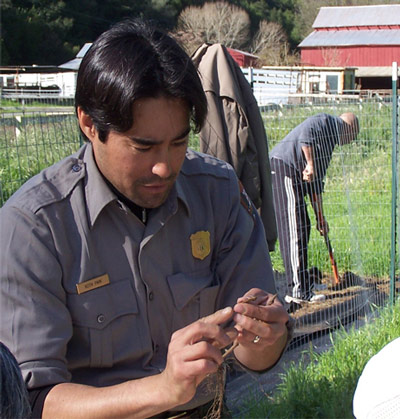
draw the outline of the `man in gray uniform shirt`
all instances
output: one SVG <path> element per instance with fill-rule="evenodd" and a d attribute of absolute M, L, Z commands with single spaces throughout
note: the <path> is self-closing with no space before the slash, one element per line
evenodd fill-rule
<path fill-rule="evenodd" d="M 191 121 L 198 132 L 206 117 L 206 101 L 198 75 L 190 59 L 171 37 L 141 21 L 129 20 L 116 25 L 97 39 L 82 60 L 77 81 L 76 108 L 80 129 L 88 141 L 78 152 L 32 178 L 9 199 L 0 211 L 0 338 L 10 349 L 18 361 L 29 392 L 34 415 L 52 418 L 107 417 L 167 417 L 183 412 L 197 416 L 200 408 L 213 400 L 214 394 L 207 384 L 223 361 L 223 351 L 235 342 L 234 357 L 243 366 L 255 371 L 265 371 L 278 361 L 289 339 L 287 311 L 273 295 L 276 291 L 263 226 L 257 213 L 240 188 L 233 168 L 220 160 L 187 149 Z"/>
<path fill-rule="evenodd" d="M 311 302 L 321 301 L 326 297 L 322 294 L 314 294 L 313 290 L 314 286 L 307 269 L 308 244 L 310 231 L 310 221 L 307 211 L 305 196 L 309 195 L 316 218 L 316 226 L 321 235 L 327 234 L 328 226 L 323 211 L 322 195 L 324 184 L 324 179 L 335 146 L 348 144 L 357 136 L 359 129 L 358 118 L 352 113 L 345 113 L 338 117 L 326 114 L 318 114 L 308 118 L 295 128 L 279 143 L 270 152 L 273 194 L 281 254 L 284 262 L 287 285 L 292 287 L 292 295 L 286 295 L 285 300 L 290 304 L 289 311 L 295 311 L 304 301 Z"/>

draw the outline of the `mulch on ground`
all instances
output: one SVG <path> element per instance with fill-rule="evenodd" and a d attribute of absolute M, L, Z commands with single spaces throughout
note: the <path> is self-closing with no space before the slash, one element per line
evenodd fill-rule
<path fill-rule="evenodd" d="M 346 323 L 350 320 L 354 320 L 356 316 L 365 314 L 365 310 L 369 308 L 371 303 L 379 306 L 384 304 L 390 296 L 390 278 L 364 278 L 348 272 L 341 276 L 339 285 L 334 286 L 334 278 L 330 275 L 323 275 L 319 282 L 327 287 L 325 290 L 318 291 L 318 294 L 324 294 L 326 297 L 325 301 L 313 303 L 305 303 L 297 310 L 290 315 L 296 320 L 295 335 L 303 335 L 337 327 L 340 324 Z M 286 294 L 288 294 L 284 275 L 279 273 L 275 272 L 275 278 L 277 289 L 282 302 Z M 399 283 L 396 281 L 396 289 L 400 288 Z"/>

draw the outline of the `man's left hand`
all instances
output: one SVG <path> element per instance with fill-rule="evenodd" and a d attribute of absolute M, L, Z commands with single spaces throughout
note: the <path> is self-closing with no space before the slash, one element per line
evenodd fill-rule
<path fill-rule="evenodd" d="M 233 308 L 235 313 L 234 318 L 235 326 L 239 333 L 236 339 L 239 344 L 235 351 L 235 355 L 241 363 L 251 369 L 260 370 L 267 368 L 275 363 L 279 358 L 285 346 L 287 338 L 287 329 L 286 325 L 289 320 L 289 316 L 283 306 L 276 297 L 273 301 L 273 295 L 255 287 L 249 291 L 242 297 L 237 300 L 237 304 Z M 257 357 L 254 356 L 254 351 L 258 353 Z"/>

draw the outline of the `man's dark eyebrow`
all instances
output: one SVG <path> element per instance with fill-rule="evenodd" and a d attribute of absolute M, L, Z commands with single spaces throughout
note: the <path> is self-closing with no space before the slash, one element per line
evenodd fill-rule
<path fill-rule="evenodd" d="M 156 145 L 160 143 L 160 141 L 148 138 L 141 138 L 133 136 L 129 136 L 130 139 L 138 144 L 143 146 Z M 188 136 L 190 132 L 191 128 L 189 126 L 185 131 L 174 138 L 171 140 L 173 141 L 182 139 Z"/>

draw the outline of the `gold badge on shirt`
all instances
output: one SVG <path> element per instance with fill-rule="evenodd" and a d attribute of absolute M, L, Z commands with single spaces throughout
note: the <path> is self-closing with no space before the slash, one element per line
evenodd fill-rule
<path fill-rule="evenodd" d="M 201 260 L 205 259 L 210 253 L 210 231 L 198 231 L 190 236 L 192 253 L 193 257 L 197 258 Z"/>

